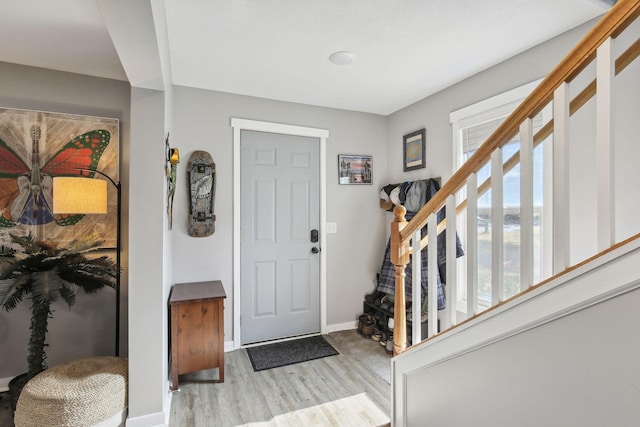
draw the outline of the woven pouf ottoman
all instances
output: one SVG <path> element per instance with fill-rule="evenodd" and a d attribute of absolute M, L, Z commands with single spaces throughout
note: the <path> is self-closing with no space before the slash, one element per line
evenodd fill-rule
<path fill-rule="evenodd" d="M 95 357 L 76 360 L 47 369 L 30 380 L 23 389 L 18 400 L 14 420 L 16 427 L 40 427 L 49 426 L 81 427 L 96 426 L 102 427 L 123 425 L 126 418 L 128 373 L 126 359 L 115 357 Z"/>

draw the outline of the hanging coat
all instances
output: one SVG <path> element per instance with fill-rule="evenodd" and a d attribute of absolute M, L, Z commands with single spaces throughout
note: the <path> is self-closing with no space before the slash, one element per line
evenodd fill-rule
<path fill-rule="evenodd" d="M 444 309 L 446 306 L 444 287 L 446 266 L 446 231 L 443 231 L 438 237 L 437 241 L 438 251 L 438 275 L 436 273 L 438 309 Z M 391 263 L 390 256 L 390 240 L 387 244 L 378 280 L 377 291 L 384 292 L 390 294 L 395 294 L 395 266 Z M 423 307 L 427 297 L 428 287 L 428 246 L 421 251 L 421 294 Z M 405 297 L 407 302 L 412 301 L 412 262 L 411 258 L 405 269 Z M 440 189 L 437 180 L 429 179 L 427 183 L 427 193 L 424 203 L 428 202 L 433 195 Z M 461 243 L 457 236 L 456 253 L 456 258 L 464 255 Z M 445 217 L 445 208 L 443 208 L 437 214 L 438 222 L 442 221 Z M 416 212 L 408 212 L 405 217 L 408 222 L 413 218 Z M 428 234 L 427 225 L 421 229 L 421 236 L 424 237 Z"/>

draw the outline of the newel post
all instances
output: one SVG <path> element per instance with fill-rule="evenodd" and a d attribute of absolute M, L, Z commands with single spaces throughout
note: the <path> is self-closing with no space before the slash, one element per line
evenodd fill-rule
<path fill-rule="evenodd" d="M 391 261 L 395 268 L 395 291 L 394 314 L 394 355 L 398 355 L 405 350 L 407 341 L 406 334 L 405 286 L 405 268 L 409 261 L 409 255 L 410 251 L 408 242 L 401 242 L 400 237 L 400 232 L 407 224 L 405 217 L 406 209 L 402 206 L 397 206 L 394 210 L 395 217 L 391 225 L 390 243 L 391 247 Z"/>

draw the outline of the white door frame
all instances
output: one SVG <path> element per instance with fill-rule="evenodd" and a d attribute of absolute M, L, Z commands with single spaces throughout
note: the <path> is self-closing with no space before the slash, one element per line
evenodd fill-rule
<path fill-rule="evenodd" d="M 313 128 L 236 118 L 231 118 L 231 126 L 233 130 L 233 337 L 234 349 L 241 349 L 240 318 L 241 311 L 240 290 L 241 269 L 240 256 L 240 147 L 242 130 L 255 131 L 318 138 L 320 145 L 320 168 L 319 172 L 320 206 L 320 260 L 320 333 L 325 334 L 327 329 L 326 318 L 326 248 L 325 244 L 326 238 L 326 142 L 330 133 L 325 129 Z"/>

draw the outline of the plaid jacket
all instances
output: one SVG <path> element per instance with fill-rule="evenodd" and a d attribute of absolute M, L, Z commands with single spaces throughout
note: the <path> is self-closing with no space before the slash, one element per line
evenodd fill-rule
<path fill-rule="evenodd" d="M 437 244 L 438 255 L 437 292 L 438 309 L 444 309 L 446 305 L 444 286 L 445 279 L 444 275 L 446 264 L 446 231 L 438 235 Z M 377 289 L 378 291 L 390 294 L 395 294 L 395 267 L 390 260 L 390 240 L 387 244 L 378 280 Z M 428 248 L 424 248 L 421 252 L 421 288 L 422 306 L 425 307 L 428 289 Z M 405 269 L 405 297 L 407 302 L 412 301 L 412 262 L 411 258 Z M 427 202 L 439 189 L 438 182 L 430 178 L 428 187 Z M 456 258 L 464 255 L 460 240 L 457 238 Z M 438 213 L 438 222 L 445 218 L 445 210 L 443 207 Z M 415 213 L 408 213 L 404 216 L 408 222 L 412 219 Z M 427 236 L 427 225 L 421 229 L 421 237 Z"/>

